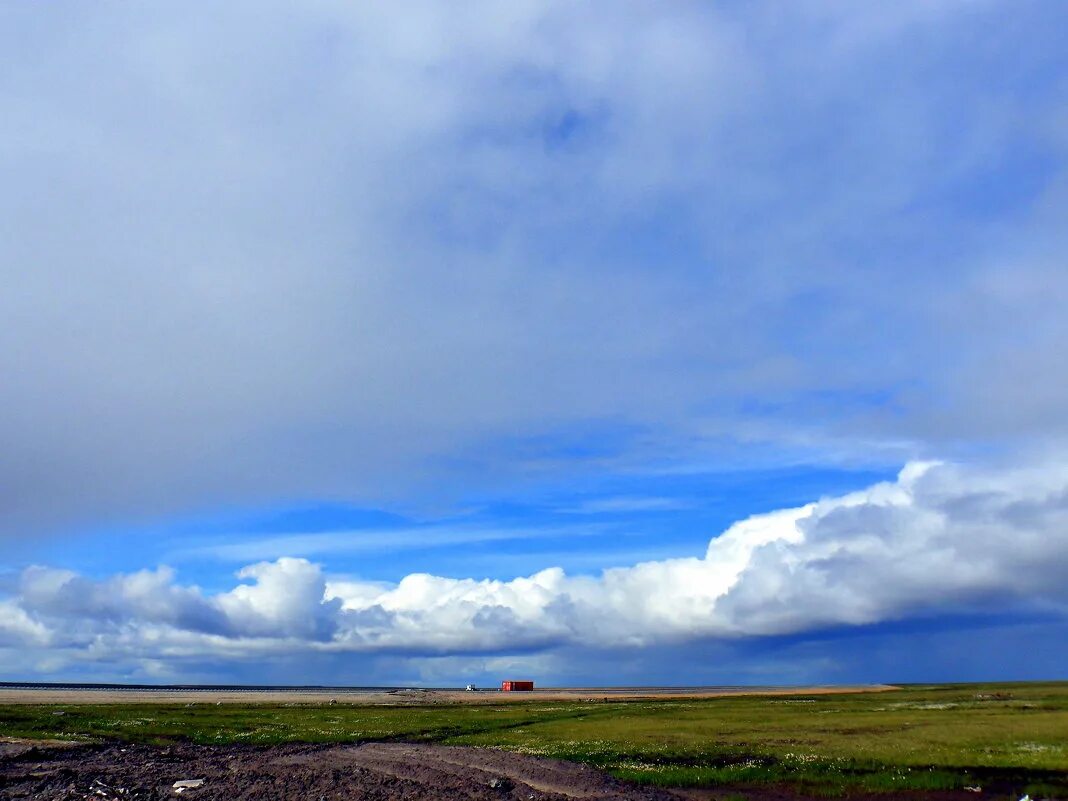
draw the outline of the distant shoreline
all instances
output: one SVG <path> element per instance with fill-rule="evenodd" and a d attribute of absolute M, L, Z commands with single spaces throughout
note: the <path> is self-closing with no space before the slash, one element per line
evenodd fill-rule
<path fill-rule="evenodd" d="M 136 685 L 77 683 L 0 682 L 0 704 L 89 704 L 112 703 L 322 703 L 326 700 L 347 704 L 427 705 L 457 703 L 506 703 L 544 700 L 600 701 L 652 698 L 709 698 L 740 695 L 801 695 L 887 691 L 898 688 L 891 685 L 806 686 L 584 687 L 562 688 L 540 688 L 533 691 L 501 692 L 492 687 L 471 692 L 458 688 L 283 686 L 229 685 Z"/>

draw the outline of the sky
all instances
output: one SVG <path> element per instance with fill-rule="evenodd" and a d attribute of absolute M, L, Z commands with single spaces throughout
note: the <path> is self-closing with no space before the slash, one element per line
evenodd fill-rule
<path fill-rule="evenodd" d="M 0 6 L 0 680 L 456 686 L 522 677 L 548 684 L 779 684 L 1063 678 L 1068 658 L 1068 178 L 1068 6 L 1056 0 L 904 2 L 406 2 L 60 3 Z"/>

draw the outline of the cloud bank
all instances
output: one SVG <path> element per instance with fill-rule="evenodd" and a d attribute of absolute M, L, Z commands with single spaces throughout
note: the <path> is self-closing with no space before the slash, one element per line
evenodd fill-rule
<path fill-rule="evenodd" d="M 905 467 L 895 481 L 742 520 L 711 540 L 705 555 L 643 563 L 590 576 L 569 576 L 556 567 L 505 582 L 411 574 L 392 585 L 326 576 L 320 566 L 294 556 L 248 566 L 237 574 L 242 584 L 214 595 L 179 583 L 167 567 L 94 581 L 70 572 L 37 567 L 23 571 L 11 596 L 0 601 L 0 642 L 6 649 L 47 649 L 73 660 L 135 664 L 140 660 L 205 656 L 241 661 L 267 653 L 378 653 L 417 656 L 510 655 L 577 647 L 615 649 L 812 632 L 834 627 L 869 625 L 950 612 L 959 614 L 1016 608 L 1068 617 L 1068 466 L 1047 464 L 1024 469 L 979 470 L 950 464 L 918 463 Z"/>

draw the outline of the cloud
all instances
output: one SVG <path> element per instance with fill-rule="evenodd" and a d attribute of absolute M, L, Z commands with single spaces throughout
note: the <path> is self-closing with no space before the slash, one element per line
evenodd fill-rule
<path fill-rule="evenodd" d="M 541 538 L 594 536 L 602 531 L 598 526 L 565 526 L 530 528 L 500 528 L 485 526 L 449 526 L 429 525 L 375 529 L 334 530 L 318 533 L 297 533 L 281 534 L 244 541 L 182 548 L 171 555 L 177 560 L 203 557 L 223 561 L 240 561 L 250 559 L 275 559 L 293 553 L 309 556 L 324 554 L 371 553 L 388 549 L 393 552 L 448 546 L 458 546 L 509 541 L 529 541 Z"/>
<path fill-rule="evenodd" d="M 1018 608 L 1065 618 L 1068 608 L 1068 469 L 1064 464 L 992 469 L 936 463 L 909 464 L 895 481 L 875 484 L 863 490 L 741 520 L 711 540 L 705 554 L 605 570 L 598 576 L 569 576 L 557 567 L 508 581 L 450 578 L 414 573 L 393 584 L 326 577 L 319 566 L 295 557 L 245 567 L 237 576 L 250 582 L 214 596 L 178 584 L 165 568 L 95 582 L 65 571 L 32 568 L 24 572 L 16 595 L 4 601 L 6 638 L 91 647 L 89 659 L 156 658 L 162 653 L 211 655 L 223 661 L 260 653 L 293 654 L 303 651 L 399 654 L 415 657 L 481 654 L 496 657 L 577 647 L 619 649 L 821 632 L 835 627 L 872 625 L 947 614 L 974 614 Z"/>
<path fill-rule="evenodd" d="M 174 582 L 174 571 L 165 567 L 117 576 L 101 581 L 93 581 L 70 571 L 31 566 L 22 573 L 18 591 L 24 605 L 46 619 L 88 620 L 102 627 L 121 627 L 131 624 L 162 624 L 189 631 L 211 633 L 226 633 L 227 622 L 217 609 L 204 600 L 197 588 L 177 586 Z"/>
<path fill-rule="evenodd" d="M 740 442 L 821 457 L 841 449 L 867 460 L 1065 436 L 1062 234 L 1065 153 L 1062 4 L 939 4 L 759 6 L 525 3 L 448 8 L 417 2 L 401 10 L 328 3 L 309 6 L 240 2 L 183 13 L 150 6 L 25 4 L 2 11 L 0 41 L 7 60 L 0 88 L 6 123 L 0 136 L 0 319 L 0 419 L 0 535 L 10 537 L 299 499 L 330 499 L 407 508 L 604 464 L 638 466 L 737 454 Z M 601 425 L 628 432 L 591 453 L 579 435 Z M 1003 203 L 994 226 L 981 198 Z"/>
<path fill-rule="evenodd" d="M 653 512 L 670 511 L 689 508 L 693 502 L 683 498 L 669 497 L 647 497 L 621 496 L 591 499 L 574 506 L 564 508 L 560 510 L 567 513 L 578 514 L 612 514 L 636 512 Z"/>
<path fill-rule="evenodd" d="M 259 636 L 322 640 L 329 640 L 337 626 L 336 613 L 341 603 L 337 601 L 324 599 L 326 585 L 319 568 L 306 560 L 284 557 L 272 563 L 261 563 L 244 568 L 236 574 L 242 579 L 253 579 L 253 584 L 244 584 L 213 599 L 241 636 Z"/>
<path fill-rule="evenodd" d="M 0 601 L 0 648 L 7 646 L 21 646 L 25 645 L 40 646 L 47 645 L 49 641 L 49 629 L 26 613 L 18 604 L 10 601 Z"/>

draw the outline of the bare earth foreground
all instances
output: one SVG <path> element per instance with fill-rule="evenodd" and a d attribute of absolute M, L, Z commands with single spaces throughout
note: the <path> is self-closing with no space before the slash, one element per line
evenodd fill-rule
<path fill-rule="evenodd" d="M 459 799 L 471 800 L 562 801 L 577 799 L 634 799 L 644 801 L 671 801 L 718 798 L 719 794 L 709 791 L 672 791 L 626 784 L 588 766 L 482 748 L 392 743 L 353 745 L 206 746 L 183 743 L 161 746 L 119 744 L 93 745 L 52 744 L 8 741 L 0 743 L 0 798 L 59 801 L 149 801 L 157 799 L 224 799 L 228 801 L 302 799 L 313 801 Z M 754 801 L 785 801 L 798 798 L 794 793 L 769 788 L 750 790 L 743 795 Z M 922 793 L 924 801 L 960 801 L 969 797 L 965 792 Z M 880 800 L 922 797 L 917 793 L 879 795 Z M 200 786 L 177 790 L 175 784 L 191 780 Z M 725 797 L 739 799 L 737 792 Z"/>
<path fill-rule="evenodd" d="M 0 797 L 7 799 L 108 800 L 191 799 L 312 799 L 539 799 L 679 799 L 677 795 L 657 789 L 629 786 L 587 766 L 478 748 L 390 743 L 373 743 L 356 746 L 289 745 L 265 747 L 173 745 L 165 747 L 125 745 L 50 747 L 25 743 L 0 743 Z M 203 779 L 201 786 L 176 792 L 174 782 Z"/>

